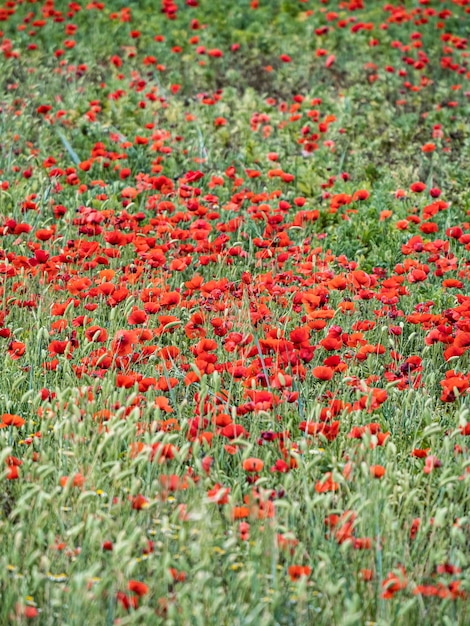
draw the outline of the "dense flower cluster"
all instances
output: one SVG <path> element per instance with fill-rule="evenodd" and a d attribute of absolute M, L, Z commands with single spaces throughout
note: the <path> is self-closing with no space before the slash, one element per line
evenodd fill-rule
<path fill-rule="evenodd" d="M 468 601 L 468 524 L 470 351 L 470 214 L 468 190 L 468 50 L 458 21 L 470 17 L 466 0 L 373 5 L 364 1 L 267 3 L 255 1 L 227 12 L 228 30 L 220 25 L 220 9 L 198 1 L 162 0 L 147 22 L 147 4 L 12 1 L 0 8 L 0 51 L 5 65 L 0 158 L 0 339 L 5 357 L 1 391 L 0 448 L 4 496 L 0 496 L 0 517 L 16 540 L 5 559 L 32 569 L 17 575 L 17 589 L 8 598 L 5 616 L 19 622 L 53 614 L 60 603 L 49 585 L 69 581 L 61 597 L 108 611 L 108 621 L 136 613 L 136 619 L 183 620 L 182 612 L 199 610 L 199 624 L 210 608 L 203 590 L 209 571 L 219 591 L 248 612 L 265 603 L 280 622 L 339 623 L 337 604 L 372 619 L 399 619 L 383 605 L 409 601 L 417 616 L 426 606 L 438 622 L 451 602 Z M 301 55 L 296 29 L 304 29 L 313 41 Z M 260 34 L 269 20 L 283 37 L 276 41 Z M 37 522 L 39 531 L 21 548 L 25 528 Z M 356 64 L 353 49 L 365 63 L 349 78 Z M 101 45 L 94 23 L 108 33 Z"/>

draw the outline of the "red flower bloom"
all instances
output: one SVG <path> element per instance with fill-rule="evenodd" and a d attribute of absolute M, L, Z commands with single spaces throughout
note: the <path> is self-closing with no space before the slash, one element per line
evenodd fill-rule
<path fill-rule="evenodd" d="M 137 325 L 144 324 L 147 320 L 147 315 L 144 310 L 135 309 L 129 316 L 127 321 L 131 325 Z"/>
<path fill-rule="evenodd" d="M 427 449 L 413 449 L 411 455 L 417 458 L 426 458 L 430 450 L 430 448 L 425 448 Z"/>
<path fill-rule="evenodd" d="M 297 565 L 293 565 L 288 567 L 288 573 L 291 581 L 295 582 L 299 580 L 304 577 L 309 577 L 313 568 L 306 566 Z"/>
<path fill-rule="evenodd" d="M 136 331 L 120 330 L 115 335 L 111 346 L 113 354 L 117 356 L 124 356 L 128 354 L 132 353 L 134 345 L 138 342 L 138 336 Z"/>
<path fill-rule="evenodd" d="M 258 473 L 262 471 L 264 464 L 262 460 L 258 458 L 253 457 L 249 457 L 243 461 L 242 467 L 245 471 L 249 472 Z"/>
<path fill-rule="evenodd" d="M 385 474 L 385 468 L 381 465 L 372 465 L 371 464 L 370 469 L 371 476 L 378 479 L 382 478 Z"/>
<path fill-rule="evenodd" d="M 419 193 L 423 192 L 426 188 L 426 186 L 424 183 L 420 182 L 415 182 L 410 185 L 410 190 L 415 193 Z"/>
<path fill-rule="evenodd" d="M 385 599 L 389 599 L 393 598 L 396 593 L 406 588 L 407 584 L 407 579 L 405 569 L 406 568 L 400 567 L 399 570 L 389 573 L 382 583 L 382 587 L 383 591 L 381 597 Z"/>
<path fill-rule="evenodd" d="M 325 493 L 331 491 L 337 491 L 339 488 L 339 484 L 333 481 L 333 476 L 332 472 L 327 472 L 324 477 L 324 481 L 319 481 L 316 483 L 315 490 L 318 493 Z"/>
<path fill-rule="evenodd" d="M 222 436 L 231 439 L 238 439 L 236 438 L 247 436 L 248 434 L 244 427 L 238 424 L 233 423 L 224 427 L 221 431 Z"/>
<path fill-rule="evenodd" d="M 25 420 L 18 415 L 8 414 L 4 414 L 0 415 L 0 428 L 5 428 L 9 426 L 13 426 L 19 428 L 25 424 Z"/>
<path fill-rule="evenodd" d="M 8 345 L 8 353 L 13 360 L 17 360 L 21 358 L 25 354 L 26 350 L 26 346 L 23 342 L 13 341 Z"/>
<path fill-rule="evenodd" d="M 330 367 L 326 366 L 316 366 L 312 371 L 312 375 L 316 378 L 322 381 L 328 381 L 332 379 L 334 374 L 334 370 Z"/>
<path fill-rule="evenodd" d="M 137 510 L 141 510 L 146 508 L 150 505 L 148 499 L 143 496 L 139 494 L 132 499 L 132 509 Z"/>
<path fill-rule="evenodd" d="M 431 455 L 426 457 L 424 470 L 423 468 L 424 473 L 428 474 L 432 472 L 435 468 L 438 468 L 442 466 L 442 462 L 435 456 Z"/>
<path fill-rule="evenodd" d="M 130 580 L 128 584 L 128 590 L 140 597 L 141 597 L 147 594 L 149 590 L 148 586 L 144 583 L 139 581 L 134 580 Z"/>

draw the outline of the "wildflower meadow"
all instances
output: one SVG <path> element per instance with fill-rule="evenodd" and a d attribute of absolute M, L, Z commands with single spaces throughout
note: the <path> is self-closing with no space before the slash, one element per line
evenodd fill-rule
<path fill-rule="evenodd" d="M 470 0 L 3 0 L 0 13 L 0 624 L 59 626 L 165 625 L 184 626 L 469 626 L 470 583 Z"/>

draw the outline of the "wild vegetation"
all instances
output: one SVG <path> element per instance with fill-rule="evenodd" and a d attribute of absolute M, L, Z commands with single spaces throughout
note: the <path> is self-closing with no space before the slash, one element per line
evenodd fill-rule
<path fill-rule="evenodd" d="M 464 625 L 470 622 L 470 453 L 470 133 L 469 0 L 236 0 L 43 1 L 7 0 L 0 9 L 1 94 L 0 177 L 0 337 L 3 365 L 0 380 L 0 624 L 88 625 L 102 624 L 390 626 Z"/>

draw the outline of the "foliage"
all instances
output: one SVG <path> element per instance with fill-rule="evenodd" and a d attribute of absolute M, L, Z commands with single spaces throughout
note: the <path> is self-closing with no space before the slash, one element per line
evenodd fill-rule
<path fill-rule="evenodd" d="M 218 0 L 63 3 L 9 0 L 0 9 L 2 72 L 0 171 L 0 342 L 3 347 L 0 406 L 0 623 L 78 624 L 389 625 L 468 624 L 470 497 L 469 495 L 470 193 L 468 26 L 470 6 L 466 0 L 425 0 L 384 4 L 363 0 Z"/>

